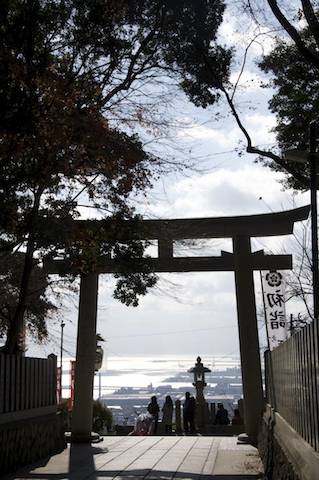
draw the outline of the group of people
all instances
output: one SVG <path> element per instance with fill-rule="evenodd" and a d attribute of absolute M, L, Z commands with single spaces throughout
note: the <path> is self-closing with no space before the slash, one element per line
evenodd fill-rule
<path fill-rule="evenodd" d="M 172 398 L 167 394 L 162 410 L 157 401 L 157 396 L 152 396 L 147 408 L 147 413 L 140 414 L 137 419 L 135 427 L 132 433 L 134 435 L 149 435 L 157 433 L 160 411 L 162 411 L 162 423 L 165 429 L 165 434 L 172 434 L 173 416 L 174 406 Z M 185 400 L 183 404 L 183 420 L 184 432 L 192 434 L 195 433 L 195 422 L 196 400 L 188 391 L 185 395 Z M 228 416 L 228 412 L 224 407 L 222 403 L 218 403 L 217 411 L 215 416 L 214 425 L 229 425 L 230 421 Z M 234 425 L 243 424 L 238 409 L 235 409 L 232 424 Z"/>
<path fill-rule="evenodd" d="M 173 415 L 174 406 L 173 403 L 172 398 L 168 395 L 165 400 L 164 404 L 162 408 L 162 423 L 165 427 L 165 433 L 168 434 L 172 433 Z M 157 402 L 156 396 L 152 396 L 147 408 L 148 413 L 152 416 L 153 424 L 153 433 L 156 434 L 157 432 L 159 416 L 160 408 Z"/>
<path fill-rule="evenodd" d="M 137 418 L 134 430 L 131 435 L 149 435 L 157 433 L 160 411 L 162 411 L 162 423 L 165 429 L 165 434 L 171 434 L 172 432 L 174 404 L 172 399 L 168 394 L 161 410 L 156 396 L 152 396 L 147 408 L 147 413 L 140 414 Z M 185 433 L 195 433 L 195 408 L 196 402 L 194 397 L 188 392 L 186 392 L 185 401 L 183 404 L 183 413 L 184 429 Z"/>
<path fill-rule="evenodd" d="M 240 414 L 240 413 L 239 409 L 234 409 L 234 415 L 231 420 L 229 418 L 227 409 L 225 409 L 222 403 L 218 403 L 217 406 L 217 411 L 215 416 L 214 425 L 228 425 L 231 423 L 231 425 L 243 425 L 243 420 Z"/>
<path fill-rule="evenodd" d="M 183 417 L 184 433 L 195 433 L 195 414 L 196 402 L 195 398 L 191 396 L 190 392 L 186 392 L 185 396 L 185 400 L 183 404 Z M 171 397 L 168 395 L 162 408 L 162 424 L 164 425 L 166 434 L 172 434 L 173 414 L 174 406 Z M 160 408 L 157 402 L 156 396 L 152 396 L 149 404 L 147 409 L 149 414 L 153 415 L 154 426 L 153 433 L 156 434 L 158 424 Z"/>

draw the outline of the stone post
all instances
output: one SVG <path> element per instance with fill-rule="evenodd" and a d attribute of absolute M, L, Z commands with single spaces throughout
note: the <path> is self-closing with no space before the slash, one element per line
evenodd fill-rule
<path fill-rule="evenodd" d="M 235 279 L 240 349 L 244 403 L 246 432 L 249 438 L 256 438 L 262 414 L 263 404 L 263 394 L 258 334 L 256 312 L 253 272 L 251 261 L 251 252 L 250 237 L 242 235 L 233 238 L 233 246 L 235 269 Z"/>
<path fill-rule="evenodd" d="M 94 374 L 96 350 L 96 329 L 97 307 L 98 281 L 98 274 L 93 272 L 81 275 L 79 307 L 77 343 L 74 392 L 74 405 L 72 417 L 71 440 L 75 442 L 90 442 L 91 438 L 93 403 L 93 396 Z"/>
<path fill-rule="evenodd" d="M 48 359 L 50 362 L 50 373 L 49 384 L 47 388 L 49 399 L 48 405 L 57 405 L 57 357 L 55 354 L 51 353 L 52 354 L 48 355 Z M 21 387 L 19 388 L 23 389 L 25 388 L 22 381 Z M 23 394 L 24 392 L 22 389 L 21 398 L 23 398 Z"/>
<path fill-rule="evenodd" d="M 243 399 L 239 399 L 238 402 L 238 407 L 240 415 L 244 423 L 245 423 L 245 416 L 244 407 L 244 403 Z"/>
<path fill-rule="evenodd" d="M 214 424 L 215 420 L 216 412 L 216 406 L 215 402 L 214 402 L 210 404 L 210 420 L 211 424 Z"/>
<path fill-rule="evenodd" d="M 181 417 L 181 402 L 178 398 L 175 402 L 175 417 L 176 433 L 179 434 L 182 432 Z"/>

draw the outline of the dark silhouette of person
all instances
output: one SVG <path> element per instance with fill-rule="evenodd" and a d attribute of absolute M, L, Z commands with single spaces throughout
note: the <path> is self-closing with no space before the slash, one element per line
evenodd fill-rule
<path fill-rule="evenodd" d="M 168 396 L 170 395 L 166 396 L 165 402 L 162 409 L 163 416 L 162 417 L 162 423 L 165 427 L 165 433 L 168 434 L 172 434 L 173 407 L 174 409 L 173 402 L 170 396 Z"/>
<path fill-rule="evenodd" d="M 234 409 L 234 415 L 232 419 L 232 425 L 243 425 L 243 420 L 240 414 L 240 413 L 239 409 Z"/>
<path fill-rule="evenodd" d="M 157 433 L 157 429 L 159 416 L 159 412 L 160 410 L 159 405 L 158 405 L 156 396 L 152 396 L 151 398 L 151 402 L 148 405 L 147 409 L 149 413 L 153 416 L 154 423 L 154 427 L 153 432 L 155 434 Z"/>
<path fill-rule="evenodd" d="M 184 431 L 186 434 L 191 433 L 191 434 L 195 432 L 195 414 L 196 402 L 194 397 L 190 395 L 190 392 L 186 392 L 185 395 L 185 400 L 183 406 L 183 415 Z"/>
<path fill-rule="evenodd" d="M 230 421 L 228 416 L 228 412 L 224 407 L 222 403 L 218 403 L 218 410 L 216 414 L 214 424 L 217 425 L 229 425 Z"/>

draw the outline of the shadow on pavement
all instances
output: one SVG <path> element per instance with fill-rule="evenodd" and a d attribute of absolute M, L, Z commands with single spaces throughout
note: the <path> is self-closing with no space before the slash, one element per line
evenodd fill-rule
<path fill-rule="evenodd" d="M 24 468 L 14 474 L 3 477 L 3 480 L 18 480 L 27 479 L 50 480 L 95 480 L 107 479 L 128 480 L 140 479 L 151 480 L 255 480 L 265 480 L 266 478 L 263 473 L 253 474 L 202 474 L 190 472 L 178 472 L 170 470 L 157 470 L 156 467 L 152 468 L 136 469 L 132 468 L 128 465 L 126 469 L 110 470 L 107 469 L 107 460 L 103 465 L 103 461 L 96 465 L 95 456 L 100 454 L 104 454 L 109 451 L 106 447 L 84 444 L 71 444 L 69 448 L 69 452 L 65 451 L 65 455 L 54 459 L 46 459 L 42 461 Z"/>
<path fill-rule="evenodd" d="M 71 444 L 69 451 L 69 460 L 66 459 L 65 465 L 52 462 L 52 457 L 48 457 L 40 461 L 22 468 L 16 472 L 0 478 L 6 480 L 35 479 L 70 479 L 75 478 L 78 480 L 86 478 L 90 478 L 90 480 L 96 480 L 96 468 L 94 458 L 95 455 L 100 454 L 107 453 L 108 449 L 85 444 Z"/>
<path fill-rule="evenodd" d="M 123 480 L 143 479 L 148 480 L 172 480 L 176 479 L 183 480 L 257 480 L 265 480 L 264 474 L 250 475 L 245 474 L 241 475 L 213 475 L 185 472 L 181 472 L 143 469 L 121 471 L 113 470 L 101 470 L 95 471 L 94 460 L 94 454 L 97 453 L 92 446 L 92 455 L 88 456 L 88 446 L 85 451 L 77 448 L 78 444 L 70 457 L 70 461 L 69 472 L 50 473 L 46 472 L 40 473 L 24 472 L 23 476 L 11 477 L 17 479 L 26 478 L 24 479 L 54 480 L 70 479 L 83 480 L 95 480 L 99 478 Z M 78 455 L 80 450 L 84 453 L 86 458 L 82 458 L 82 468 L 79 464 L 79 459 Z M 72 465 L 71 456 L 77 462 Z"/>

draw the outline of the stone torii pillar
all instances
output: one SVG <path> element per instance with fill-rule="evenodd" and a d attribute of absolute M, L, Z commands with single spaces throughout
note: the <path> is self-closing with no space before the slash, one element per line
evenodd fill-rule
<path fill-rule="evenodd" d="M 249 236 L 240 235 L 233 238 L 234 263 L 237 310 L 240 350 L 242 373 L 242 380 L 244 401 L 245 423 L 245 429 L 248 437 L 254 438 L 257 437 L 260 421 L 264 403 L 260 360 L 258 331 L 256 317 L 256 309 L 254 285 L 251 246 Z"/>
<path fill-rule="evenodd" d="M 71 442 L 90 442 L 93 438 L 91 434 L 92 426 L 93 400 L 94 374 L 96 351 L 96 330 L 97 310 L 98 288 L 98 275 L 95 271 L 81 275 L 78 321 L 77 343 L 75 373 L 74 396 L 74 405 L 72 414 L 71 437 Z"/>

